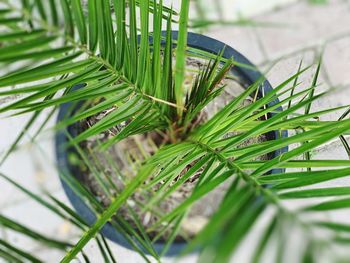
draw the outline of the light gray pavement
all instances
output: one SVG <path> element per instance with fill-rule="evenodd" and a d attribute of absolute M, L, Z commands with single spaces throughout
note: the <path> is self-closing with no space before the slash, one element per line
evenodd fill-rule
<path fill-rule="evenodd" d="M 259 15 L 254 18 L 257 22 L 269 22 L 274 26 L 254 27 L 246 27 L 232 26 L 211 28 L 206 34 L 222 41 L 238 50 L 264 71 L 275 63 L 267 74 L 269 81 L 275 86 L 292 74 L 296 72 L 301 58 L 304 65 L 314 63 L 321 55 L 323 60 L 320 78 L 320 90 L 326 90 L 330 87 L 335 88 L 334 92 L 314 104 L 314 109 L 350 104 L 350 1 L 340 0 L 329 0 L 327 5 L 311 5 L 306 1 L 299 1 Z M 15 152 L 0 169 L 0 171 L 34 192 L 38 193 L 49 192 L 69 205 L 60 185 L 54 165 L 54 157 L 52 132 L 45 132 L 37 140 L 37 144 L 30 143 L 30 135 L 25 140 Z M 64 239 L 69 239 L 73 242 L 79 238 L 79 232 L 66 222 L 58 218 L 21 193 L 8 183 L 0 178 L 0 212 L 29 226 L 41 233 Z M 23 247 L 39 256 L 47 262 L 58 262 L 63 253 L 56 250 L 49 250 L 34 242 L 25 238 L 18 234 L 0 228 L 0 238 L 8 239 L 11 243 Z M 19 118 L 0 118 L 0 154 L 4 153 L 7 148 L 13 141 L 28 117 L 24 116 Z M 111 243 L 117 259 L 121 262 L 143 262 L 137 254 Z M 346 157 L 345 152 L 339 144 L 333 143 L 328 147 L 315 153 L 321 158 L 333 158 Z M 95 244 L 91 242 L 85 251 L 95 259 L 91 262 L 99 262 L 100 256 Z M 301 88 L 305 88 L 312 80 L 312 71 L 301 78 Z M 337 118 L 340 113 L 326 115 L 325 119 Z"/>

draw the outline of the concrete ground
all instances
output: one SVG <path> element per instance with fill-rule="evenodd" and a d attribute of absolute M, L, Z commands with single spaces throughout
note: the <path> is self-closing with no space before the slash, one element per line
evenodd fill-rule
<path fill-rule="evenodd" d="M 314 109 L 350 104 L 350 1 L 342 0 L 328 0 L 326 4 L 310 4 L 311 1 L 294 1 L 278 8 L 255 15 L 253 20 L 265 26 L 221 26 L 210 29 L 206 34 L 222 41 L 238 50 L 264 71 L 274 65 L 267 73 L 269 81 L 275 86 L 292 74 L 296 72 L 300 61 L 305 65 L 313 63 L 322 57 L 322 68 L 320 78 L 320 90 L 325 90 L 331 87 L 336 90 L 313 105 Z M 69 205 L 58 180 L 57 172 L 54 167 L 54 158 L 52 133 L 48 131 L 42 134 L 36 143 L 31 143 L 29 134 L 16 151 L 0 169 L 0 171 L 34 192 L 40 193 L 48 192 Z M 41 233 L 73 242 L 80 237 L 80 233 L 69 224 L 41 207 L 1 178 L 0 180 L 0 213 L 17 220 Z M 58 262 L 62 254 L 54 249 L 48 250 L 40 245 L 12 232 L 0 228 L 0 238 L 7 239 L 9 242 L 33 252 L 47 262 Z M 11 144 L 23 126 L 27 117 L 23 116 L 19 118 L 1 118 L 0 141 L 0 154 L 4 153 Z M 112 243 L 117 259 L 121 262 L 143 262 L 137 254 Z M 339 144 L 335 143 L 316 153 L 322 158 L 346 157 L 346 153 Z M 90 242 L 85 250 L 94 262 L 101 262 L 99 253 L 94 242 Z M 312 70 L 302 78 L 302 87 L 306 87 L 312 78 Z M 338 113 L 324 117 L 328 119 L 340 117 Z M 5 102 L 0 100 L 0 104 Z"/>

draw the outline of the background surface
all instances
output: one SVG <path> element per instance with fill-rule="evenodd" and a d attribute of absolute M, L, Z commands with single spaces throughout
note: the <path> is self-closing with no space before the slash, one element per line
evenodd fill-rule
<path fill-rule="evenodd" d="M 264 71 L 274 65 L 267 74 L 269 80 L 274 87 L 296 71 L 301 59 L 305 66 L 312 63 L 322 56 L 323 62 L 320 79 L 320 90 L 336 88 L 332 94 L 321 99 L 313 105 L 314 109 L 350 104 L 350 1 L 344 0 L 313 1 L 277 0 L 223 0 L 221 19 L 247 19 L 255 25 L 231 25 L 227 26 L 219 25 L 209 28 L 205 34 L 224 42 L 239 51 Z M 60 185 L 54 165 L 53 140 L 52 132 L 48 130 L 44 132 L 38 140 L 39 144 L 30 142 L 30 131 L 25 140 L 0 169 L 1 172 L 9 176 L 29 189 L 39 193 L 47 191 L 69 204 Z M 16 190 L 0 178 L 0 212 L 42 233 L 64 239 L 76 240 L 80 237 L 79 232 L 67 223 L 61 220 Z M 12 118 L 0 115 L 0 156 L 8 148 L 21 130 L 28 116 Z M 58 262 L 62 255 L 54 250 L 48 251 L 17 234 L 0 229 L 0 239 L 6 239 L 20 247 L 25 247 L 48 262 Z M 346 153 L 338 143 L 330 143 L 327 147 L 312 153 L 321 158 L 346 158 Z M 118 262 L 143 262 L 136 253 L 112 244 Z M 86 253 L 91 256 L 92 262 L 99 262 L 100 256 L 94 243 L 90 242 L 86 249 Z M 209 17 L 217 18 L 217 13 L 210 12 L 213 8 L 213 1 L 205 0 Z M 301 88 L 305 88 L 311 79 L 312 71 L 302 78 Z M 334 114 L 324 118 L 334 118 L 339 116 Z M 6 101 L 0 99 L 0 105 Z"/>

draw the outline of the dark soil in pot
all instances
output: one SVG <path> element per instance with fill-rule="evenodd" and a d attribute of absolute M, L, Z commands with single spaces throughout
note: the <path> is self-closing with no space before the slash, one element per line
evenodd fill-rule
<path fill-rule="evenodd" d="M 138 163 L 140 163 L 153 154 L 164 144 L 168 143 L 161 133 L 153 132 L 146 134 L 133 136 L 124 140 L 109 148 L 107 152 L 102 152 L 98 150 L 99 144 L 118 133 L 120 127 L 116 127 L 96 136 L 80 143 L 80 147 L 84 154 L 90 162 L 90 168 L 86 165 L 82 167 L 79 171 L 82 175 L 84 185 L 96 196 L 106 208 L 111 202 L 111 196 L 117 196 L 123 189 L 126 183 L 132 179 L 137 172 Z M 154 213 L 148 211 L 144 212 L 142 209 L 152 195 L 157 192 L 164 182 L 160 182 L 147 191 L 139 191 L 133 194 L 126 204 L 118 211 L 117 215 L 124 219 L 132 226 L 137 229 L 134 217 L 129 210 L 132 209 L 139 219 L 141 224 L 146 230 L 156 222 L 159 217 L 158 214 L 163 215 L 170 212 L 190 196 L 203 170 L 199 170 L 180 187 L 168 197 L 160 202 L 154 209 Z M 216 210 L 230 185 L 233 180 L 228 180 L 200 200 L 195 203 L 181 225 L 181 229 L 174 241 L 182 241 L 190 239 L 200 231 Z M 197 119 L 195 125 L 199 125 L 210 118 L 233 99 L 244 91 L 244 87 L 230 74 L 220 83 L 226 87 L 220 96 L 211 102 L 200 115 Z M 186 82 L 192 83 L 199 70 L 203 68 L 206 61 L 192 58 L 187 58 L 187 65 L 188 73 L 186 77 Z M 76 124 L 79 132 L 82 132 L 93 125 L 113 111 L 116 108 L 110 108 Z M 100 173 L 116 186 L 111 188 L 108 194 L 99 183 L 94 173 Z M 158 241 L 165 241 L 168 237 L 168 231 L 160 235 L 156 230 L 148 233 L 151 239 L 158 236 Z M 266 136 L 259 136 L 243 143 L 241 146 L 246 146 L 254 143 L 266 141 Z M 172 184 L 176 182 L 193 164 L 190 164 L 175 178 Z M 250 104 L 253 99 L 247 99 L 243 104 Z M 225 136 L 232 136 L 238 133 L 230 133 Z M 261 159 L 267 159 L 269 156 L 262 156 Z"/>

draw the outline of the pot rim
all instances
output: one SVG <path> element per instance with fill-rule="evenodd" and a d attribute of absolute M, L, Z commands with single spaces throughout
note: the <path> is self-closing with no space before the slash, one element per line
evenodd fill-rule
<path fill-rule="evenodd" d="M 57 166 L 60 171 L 60 180 L 63 188 L 69 200 L 73 207 L 85 222 L 89 225 L 93 225 L 96 220 L 96 215 L 88 206 L 73 190 L 70 186 L 69 178 L 67 177 L 73 170 L 72 166 L 69 164 L 67 150 L 64 146 L 68 140 L 66 133 L 67 129 L 56 131 L 55 138 L 55 149 L 57 162 Z M 222 42 L 204 35 L 189 32 L 187 43 L 189 47 L 199 49 L 214 54 L 219 54 L 224 48 L 223 57 L 227 59 L 233 57 L 236 62 L 254 67 L 254 66 L 247 58 L 230 46 Z M 132 247 L 122 235 L 108 222 L 103 227 L 100 232 L 103 236 L 116 243 L 133 251 Z M 240 78 L 245 83 L 249 85 L 260 79 L 262 75 L 258 70 L 254 70 L 246 67 L 234 66 L 231 71 Z M 165 256 L 172 256 L 176 255 L 185 247 L 186 243 L 173 243 Z M 72 103 L 67 103 L 60 106 L 57 121 L 59 122 L 71 111 Z M 258 97 L 260 97 L 274 89 L 266 79 L 259 88 Z M 272 131 L 266 135 L 271 141 L 281 137 L 284 138 L 288 137 L 288 132 L 284 131 L 280 132 L 276 131 Z M 288 151 L 288 146 L 275 151 L 270 155 L 272 159 Z M 154 243 L 155 251 L 160 252 L 165 245 L 161 243 Z M 286 169 L 273 169 L 270 174 L 284 173 Z M 76 136 L 76 131 L 71 125 L 67 130 L 72 136 Z M 278 97 L 268 104 L 270 106 L 279 103 Z M 172 31 L 172 36 L 175 41 L 178 36 L 178 31 Z M 268 117 L 269 119 L 277 113 L 269 113 Z M 74 88 L 81 88 L 85 84 L 79 84 Z M 282 107 L 278 107 L 275 111 L 283 111 Z M 74 177 L 80 177 L 76 173 Z M 143 251 L 147 254 L 147 251 Z"/>

